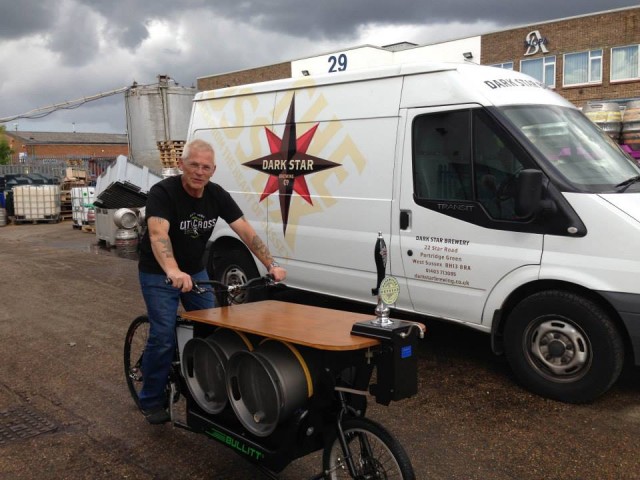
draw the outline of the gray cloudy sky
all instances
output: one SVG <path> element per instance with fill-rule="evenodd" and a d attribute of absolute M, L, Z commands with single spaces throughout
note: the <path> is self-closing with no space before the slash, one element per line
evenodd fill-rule
<path fill-rule="evenodd" d="M 407 40 L 422 45 L 495 31 L 504 28 L 638 4 L 630 0 L 396 0 L 191 0 L 0 0 L 0 118 L 21 114 L 38 108 L 86 97 L 138 83 L 154 83 L 158 74 L 167 74 L 181 85 L 194 86 L 197 77 L 254 67 L 328 52 L 362 44 L 385 45 Z M 124 94 L 119 94 L 70 110 L 63 110 L 36 120 L 18 119 L 4 125 L 9 129 L 46 131 L 73 131 L 90 132 L 125 132 Z"/>

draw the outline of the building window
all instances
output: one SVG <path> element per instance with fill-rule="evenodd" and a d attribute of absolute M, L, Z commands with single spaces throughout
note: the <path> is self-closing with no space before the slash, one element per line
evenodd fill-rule
<path fill-rule="evenodd" d="M 593 51 L 565 54 L 564 57 L 563 86 L 568 86 L 602 82 L 602 50 L 591 50 Z"/>
<path fill-rule="evenodd" d="M 640 77 L 639 72 L 639 45 L 633 45 L 629 46 L 611 48 L 611 81 L 617 81 L 637 79 Z"/>
<path fill-rule="evenodd" d="M 513 66 L 514 66 L 513 62 L 507 62 L 503 63 L 493 64 L 489 65 L 490 66 L 500 68 L 508 70 L 513 70 Z"/>
<path fill-rule="evenodd" d="M 521 72 L 530 76 L 550 87 L 555 87 L 555 55 L 546 57 L 528 60 L 521 60 L 520 67 Z"/>

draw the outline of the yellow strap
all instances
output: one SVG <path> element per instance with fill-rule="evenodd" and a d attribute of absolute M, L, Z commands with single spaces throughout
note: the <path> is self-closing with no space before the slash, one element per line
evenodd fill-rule
<path fill-rule="evenodd" d="M 288 342 L 265 338 L 260 343 L 260 345 L 268 341 L 278 341 L 287 347 L 294 355 L 297 359 L 300 365 L 303 370 L 307 383 L 308 399 L 313 395 L 313 383 L 310 371 L 306 362 L 303 357 L 294 345 L 288 343 Z"/>

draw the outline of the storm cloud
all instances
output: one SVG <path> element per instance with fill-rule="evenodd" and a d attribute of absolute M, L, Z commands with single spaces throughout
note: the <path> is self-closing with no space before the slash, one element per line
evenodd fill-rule
<path fill-rule="evenodd" d="M 0 0 L 0 107 L 0 118 L 27 112 L 37 108 L 125 87 L 135 82 L 154 83 L 158 74 L 166 74 L 182 85 L 194 85 L 198 77 L 265 65 L 365 44 L 381 46 L 403 41 L 425 44 L 486 33 L 506 28 L 634 5 L 630 0 L 582 0 L 578 2 L 546 1 L 462 0 L 435 1 L 341 0 L 158 0 L 151 2 L 141 0 L 62 0 L 58 2 Z M 121 132 L 126 129 L 122 94 L 94 102 L 73 110 L 62 110 L 39 120 L 18 120 L 6 127 L 24 130 L 71 130 Z"/>

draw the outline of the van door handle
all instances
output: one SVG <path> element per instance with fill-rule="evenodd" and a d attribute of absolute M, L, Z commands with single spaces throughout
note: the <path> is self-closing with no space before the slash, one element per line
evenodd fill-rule
<path fill-rule="evenodd" d="M 411 211 L 407 210 L 401 210 L 400 213 L 400 230 L 407 230 L 410 228 L 411 224 Z"/>

